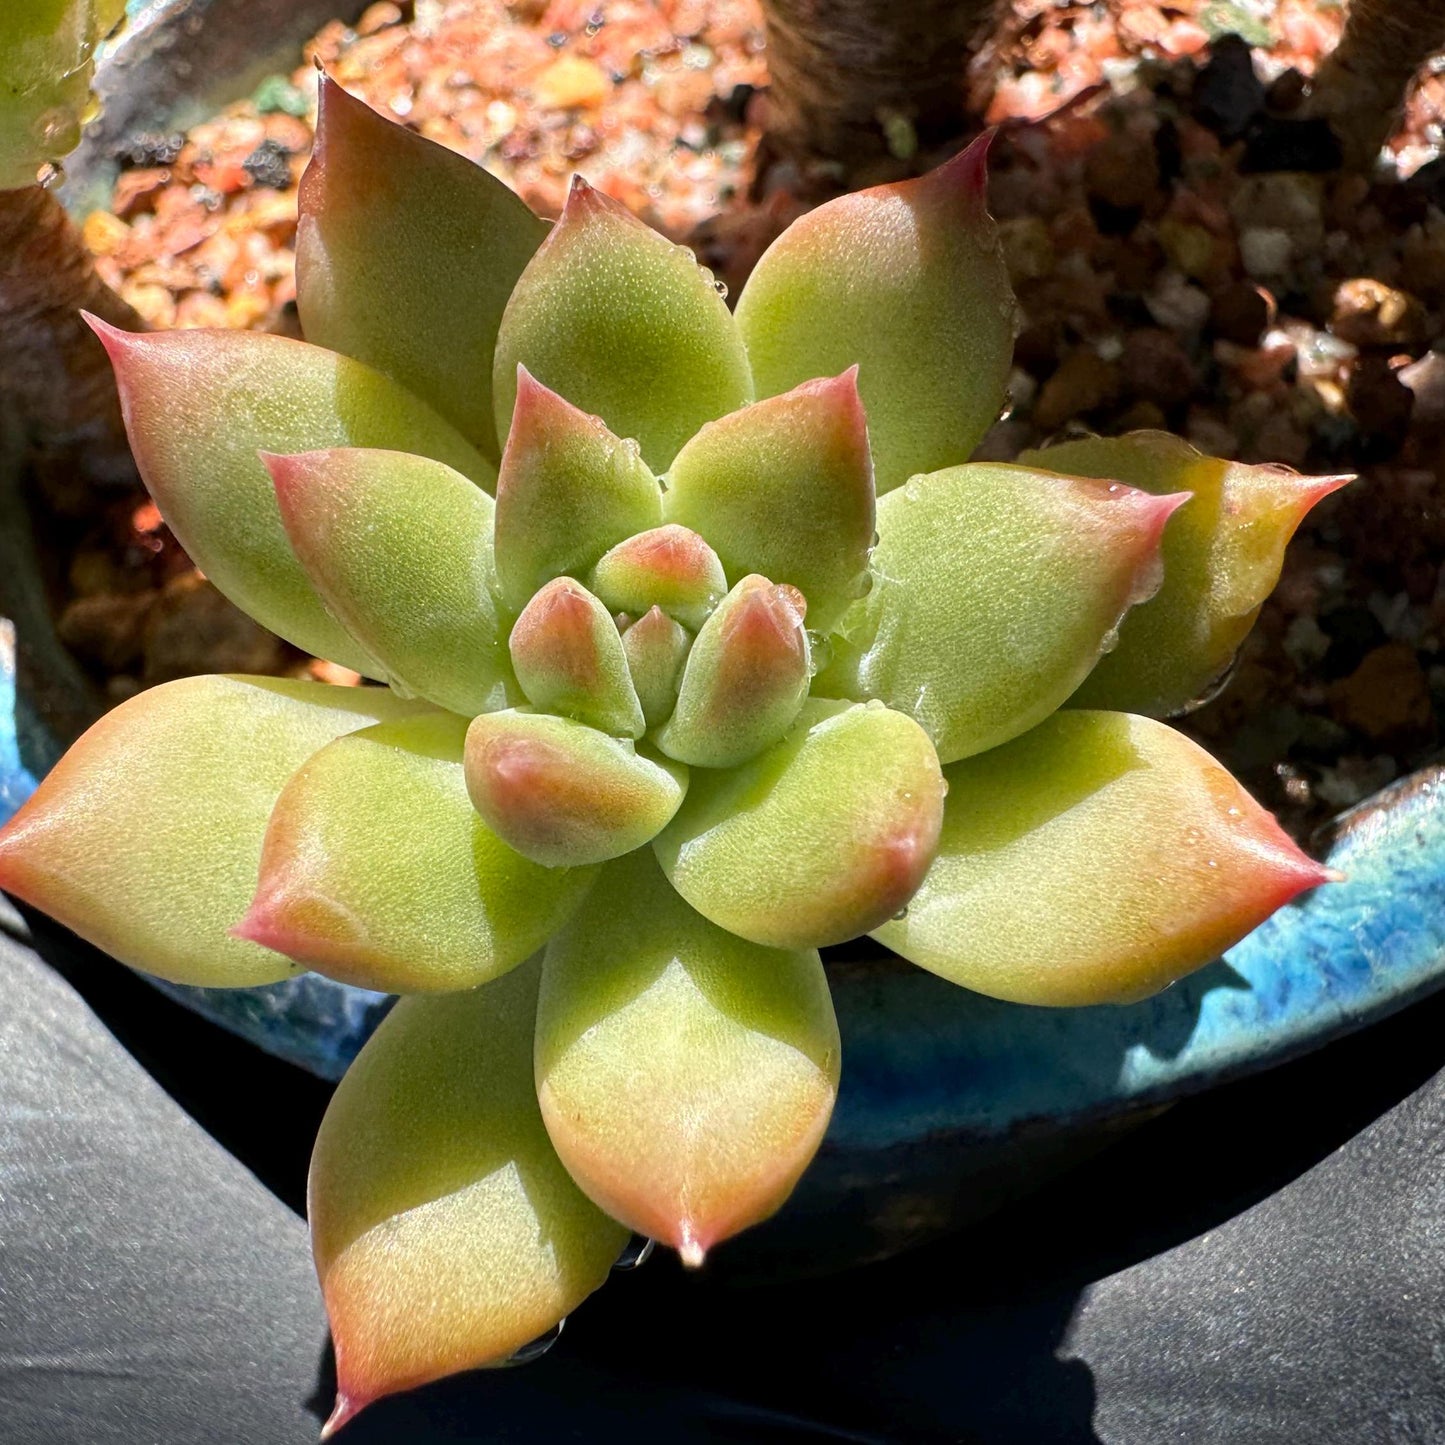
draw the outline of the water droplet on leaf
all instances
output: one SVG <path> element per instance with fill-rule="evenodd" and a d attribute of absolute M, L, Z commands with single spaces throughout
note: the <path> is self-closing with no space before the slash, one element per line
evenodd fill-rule
<path fill-rule="evenodd" d="M 550 1350 L 560 1337 L 566 1322 L 565 1317 L 548 1331 L 522 1346 L 506 1359 L 505 1364 L 511 1366 L 530 1364 L 540 1358 Z"/>

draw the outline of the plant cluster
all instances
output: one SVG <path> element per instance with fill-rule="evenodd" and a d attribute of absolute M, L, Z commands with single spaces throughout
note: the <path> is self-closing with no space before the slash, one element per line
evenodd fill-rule
<path fill-rule="evenodd" d="M 1343 481 L 1210 459 L 1164 433 L 1072 440 L 1007 465 L 967 461 L 1004 402 L 1016 313 L 985 196 L 985 141 L 926 176 L 835 199 L 797 221 L 762 258 L 733 310 L 696 260 L 580 180 L 550 227 L 480 168 L 383 119 L 323 80 L 317 148 L 302 188 L 297 281 L 306 342 L 241 332 L 124 333 L 102 325 L 141 474 L 175 535 L 218 588 L 281 637 L 387 687 L 212 676 L 165 684 L 121 705 L 78 741 L 0 838 L 0 883 L 139 970 L 209 988 L 257 986 L 306 971 L 403 996 L 340 1084 L 317 1139 L 309 1191 L 314 1250 L 338 1352 L 338 1424 L 379 1395 L 511 1356 L 594 1290 L 635 1230 L 676 1248 L 688 1263 L 782 1204 L 824 1137 L 840 1080 L 840 1041 L 819 949 L 865 935 L 961 986 L 1030 1005 L 1136 1000 L 1212 959 L 1289 899 L 1327 877 L 1211 757 L 1162 722 L 1216 685 L 1278 575 L 1284 545 L 1308 507 Z"/>

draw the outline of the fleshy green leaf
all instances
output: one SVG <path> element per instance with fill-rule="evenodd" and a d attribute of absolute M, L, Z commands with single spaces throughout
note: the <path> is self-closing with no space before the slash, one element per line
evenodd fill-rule
<path fill-rule="evenodd" d="M 926 735 L 912 720 L 877 703 L 855 705 L 814 698 L 806 703 L 792 731 L 779 743 L 741 767 L 728 772 L 695 771 L 685 803 L 654 845 L 663 869 L 684 900 L 721 927 L 757 943 L 784 948 L 818 947 L 844 941 L 879 925 L 906 905 L 932 861 L 942 819 L 944 786 L 937 759 Z"/>
<path fill-rule="evenodd" d="M 759 576 L 744 576 L 701 628 L 688 656 L 679 688 L 675 711 L 657 736 L 657 745 L 671 757 L 693 766 L 715 768 L 735 767 L 781 738 L 799 714 L 811 682 L 810 649 L 803 622 L 806 603 L 798 592 Z"/>
<path fill-rule="evenodd" d="M 557 577 L 543 587 L 524 608 L 512 630 L 509 645 L 516 677 L 528 700 L 539 709 L 573 718 L 619 737 L 640 738 L 645 730 L 644 715 L 632 682 L 618 626 L 604 605 L 571 577 Z"/>
<path fill-rule="evenodd" d="M 678 684 L 692 639 L 686 628 L 663 612 L 660 607 L 654 606 L 640 618 L 630 624 L 622 634 L 622 644 L 630 675 L 648 727 L 657 727 L 671 715 L 676 702 Z"/>
<path fill-rule="evenodd" d="M 462 763 L 467 720 L 445 713 L 431 713 L 362 729 L 324 746 L 303 764 L 282 790 L 267 827 L 255 900 L 237 933 L 344 982 L 393 994 L 469 989 L 513 968 L 540 947 L 579 903 L 596 870 L 542 867 L 523 857 L 486 828 L 469 801 Z"/>
<path fill-rule="evenodd" d="M 963 986 L 997 997 L 1029 1004 L 1074 1005 L 1136 1001 L 1212 960 L 1301 891 L 1329 880 L 1331 873 L 1299 851 L 1271 817 L 1204 750 L 1161 723 L 1122 714 L 1066 710 L 1002 748 L 948 767 L 949 792 L 937 858 L 903 918 L 876 929 L 874 936 L 908 959 Z"/>
<path fill-rule="evenodd" d="M 635 849 L 652 839 L 676 813 L 689 783 L 686 767 L 639 752 L 631 740 L 615 738 L 575 721 L 546 714 L 506 711 L 482 715 L 473 721 L 467 737 L 465 759 L 467 786 L 474 805 L 490 828 L 523 855 L 547 866 L 576 866 L 605 861 Z"/>
<path fill-rule="evenodd" d="M 695 634 L 729 588 L 720 559 L 701 536 L 680 525 L 666 525 L 633 535 L 610 549 L 597 563 L 588 581 L 592 590 L 613 612 L 640 616 L 656 605 Z"/>
<path fill-rule="evenodd" d="M 763 400 L 706 425 L 680 450 L 669 473 L 664 515 L 704 535 L 719 555 L 731 583 L 752 571 L 799 588 L 807 599 L 810 627 L 826 633 L 847 605 L 866 590 L 868 559 L 874 536 L 874 490 L 867 429 L 854 368 L 838 377 L 808 382 L 782 395 Z"/>
<path fill-rule="evenodd" d="M 141 693 L 106 715 L 76 742 L 0 835 L 0 887 L 47 912 L 73 931 L 130 966 L 175 982 L 213 987 L 239 987 L 271 982 L 298 971 L 276 953 L 227 934 L 252 897 L 268 817 L 287 779 L 312 753 L 342 734 L 419 710 L 383 689 L 338 687 L 261 677 L 209 676 L 178 680 Z"/>
<path fill-rule="evenodd" d="M 1118 645 L 1101 659 L 1071 700 L 1075 706 L 1113 708 L 1159 716 L 1181 713 L 1206 696 L 1224 674 L 1278 579 L 1286 545 L 1313 504 L 1351 480 L 1347 476 L 1305 477 L 1285 467 L 1244 465 L 1206 457 L 1183 440 L 1163 432 L 1143 431 L 1112 439 L 1086 438 L 1022 455 L 1020 463 L 1083 476 L 1113 479 L 1155 494 L 1190 491 L 1193 499 L 1170 520 L 1163 537 L 1164 581 L 1156 597 L 1132 611 L 1120 626 Z"/>
<path fill-rule="evenodd" d="M 742 340 L 724 301 L 690 252 L 667 241 L 624 208 L 576 176 L 562 216 L 521 277 L 503 316 L 497 343 L 493 382 L 498 434 L 505 437 L 512 414 L 518 363 L 581 409 L 599 414 L 614 432 L 639 441 L 643 456 L 655 471 L 665 470 L 684 441 L 707 422 L 752 400 L 752 384 Z"/>
<path fill-rule="evenodd" d="M 1064 703 L 1110 644 L 1126 611 L 1158 588 L 1160 533 L 1183 496 L 1154 497 L 1128 487 L 999 464 L 973 464 L 916 478 L 881 502 L 872 591 L 843 619 L 832 665 L 818 681 L 817 690 L 881 700 L 921 722 L 945 763 L 998 745 L 1032 727 Z"/>
<path fill-rule="evenodd" d="M 599 417 L 586 414 L 522 370 L 517 379 L 517 406 L 504 451 L 498 480 L 495 540 L 499 580 L 505 604 L 518 613 L 544 583 L 563 574 L 582 578 L 608 548 L 621 540 L 656 526 L 661 518 L 661 487 L 632 443 L 613 434 Z"/>
<path fill-rule="evenodd" d="M 281 454 L 353 446 L 412 452 L 441 461 L 490 489 L 493 469 L 452 427 L 400 386 L 361 363 L 294 340 L 252 332 L 202 329 L 129 334 L 92 318 L 91 324 L 108 350 L 118 381 L 127 431 L 142 477 L 176 538 L 212 582 L 239 608 L 301 649 L 372 674 L 376 665 L 327 613 L 290 548 L 261 450 Z"/>
<path fill-rule="evenodd" d="M 596 1208 L 572 1181 L 551 1146 L 536 1101 L 531 1059 L 539 965 L 532 961 L 478 990 L 441 997 L 403 999 L 388 1015 L 338 1086 L 321 1125 L 312 1159 L 308 1198 L 313 1249 L 336 1348 L 338 1400 L 323 1435 L 330 1434 L 376 1398 L 459 1371 L 497 1363 L 551 1328 L 602 1284 L 627 1240 L 627 1231 Z"/>
<path fill-rule="evenodd" d="M 379 664 L 389 682 L 467 717 L 505 703 L 505 684 L 510 675 L 505 629 L 498 615 L 492 547 L 493 502 L 485 492 L 441 462 L 400 452 L 343 448 L 285 457 L 264 454 L 292 550 L 330 612 Z"/>
<path fill-rule="evenodd" d="M 491 377 L 497 332 L 508 297 L 549 229 L 506 185 L 460 155 L 386 119 L 324 75 L 320 78 L 315 148 L 301 184 L 296 249 L 297 303 L 306 339 L 374 366 L 427 401 L 488 457 L 498 457 Z"/>
<path fill-rule="evenodd" d="M 835 199 L 795 221 L 761 258 L 738 301 L 736 322 L 745 340 L 759 396 L 774 396 L 814 377 L 831 376 L 858 364 L 858 384 L 867 413 L 879 496 L 915 475 L 965 461 L 1001 410 L 1017 326 L 1015 306 L 995 226 L 985 206 L 987 137 L 923 178 L 871 188 Z"/>
<path fill-rule="evenodd" d="M 547 949 L 537 1018 L 536 1079 L 543 1116 L 557 1151 L 575 1179 L 608 1214 L 680 1250 L 686 1263 L 697 1265 L 711 1246 L 771 1214 L 782 1204 L 818 1147 L 831 1114 L 839 1075 L 840 1041 L 827 983 L 817 952 L 761 948 L 719 929 L 689 908 L 668 885 L 647 849 L 608 865 L 595 893 Z"/>

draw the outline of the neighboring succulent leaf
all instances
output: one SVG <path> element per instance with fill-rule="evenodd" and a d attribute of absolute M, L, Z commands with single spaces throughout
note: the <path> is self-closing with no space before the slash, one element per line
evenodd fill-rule
<path fill-rule="evenodd" d="M 390 683 L 465 716 L 505 704 L 505 684 L 510 675 L 505 629 L 498 615 L 492 542 L 493 501 L 486 493 L 443 463 L 400 452 L 344 448 L 285 456 L 262 455 L 274 481 L 281 517 L 294 553 L 330 612 L 379 664 Z"/>
<path fill-rule="evenodd" d="M 311 1164 L 308 1203 L 313 1249 L 335 1343 L 338 1400 L 322 1436 L 329 1435 L 376 1398 L 466 1369 L 504 1363 L 515 1350 L 544 1334 L 602 1284 L 627 1240 L 627 1231 L 596 1208 L 571 1180 L 548 1139 L 536 1101 L 532 1055 L 539 963 L 533 960 L 478 990 L 441 997 L 403 999 L 387 1016 L 336 1089 L 319 1130 Z"/>
<path fill-rule="evenodd" d="M 513 850 L 487 828 L 469 802 L 462 762 L 467 720 L 447 713 L 431 713 L 363 729 L 327 744 L 305 762 L 282 790 L 267 827 L 256 896 L 235 934 L 275 950 L 343 982 L 391 994 L 469 989 L 508 970 L 535 952 L 570 914 L 590 885 L 596 870 L 541 867 Z"/>
<path fill-rule="evenodd" d="M 1125 611 L 1158 588 L 1160 534 L 1182 496 L 1155 497 L 1127 487 L 1001 464 L 972 464 L 916 478 L 879 504 L 879 544 L 872 559 L 876 585 L 844 619 L 832 662 L 817 689 L 860 698 L 875 697 L 915 718 L 927 730 L 944 763 L 999 745 L 1038 723 L 1067 700 L 1112 641 Z"/>
<path fill-rule="evenodd" d="M 826 979 L 817 952 L 765 949 L 721 930 L 690 909 L 670 887 L 647 849 L 607 866 L 597 889 L 546 951 L 537 1020 L 536 1079 L 542 1114 L 556 1149 L 575 1180 L 608 1214 L 680 1251 L 685 1263 L 696 1266 L 713 1245 L 771 1214 L 782 1204 L 818 1147 L 832 1111 L 839 1075 L 840 1041 Z"/>
<path fill-rule="evenodd" d="M 906 958 L 965 987 L 996 997 L 1029 1004 L 1074 1005 L 1136 1001 L 1210 961 L 1300 892 L 1334 876 L 1305 855 L 1227 772 L 1198 746 L 1160 722 L 1114 713 L 1066 710 L 1004 747 L 947 768 L 949 792 L 937 858 L 903 918 L 876 929 L 873 935 Z"/>
<path fill-rule="evenodd" d="M 141 693 L 103 717 L 76 742 L 0 834 L 0 887 L 49 913 L 70 929 L 130 966 L 175 982 L 214 987 L 240 987 L 275 981 L 299 971 L 288 959 L 227 933 L 252 898 L 267 819 L 287 779 L 310 755 L 339 735 L 419 710 L 380 688 L 348 688 L 262 677 L 208 676 L 178 680 Z"/>
<path fill-rule="evenodd" d="M 645 730 L 644 715 L 630 675 L 618 625 L 602 603 L 571 577 L 557 577 L 539 590 L 517 618 L 508 644 L 519 685 L 529 701 L 539 709 L 573 718 L 618 737 L 640 738 Z"/>
<path fill-rule="evenodd" d="M 492 468 L 451 426 L 399 385 L 359 362 L 283 337 L 234 330 L 181 330 L 132 335 L 91 318 L 115 368 L 128 435 L 145 484 L 182 547 L 223 594 L 262 624 L 304 650 L 372 674 L 376 665 L 327 613 L 293 554 L 282 524 L 273 485 L 259 452 L 288 453 L 352 446 L 405 451 L 433 458 L 490 487 Z"/>
<path fill-rule="evenodd" d="M 746 352 L 730 311 L 692 253 L 666 240 L 613 200 L 575 176 L 563 214 L 520 279 L 502 318 L 493 376 L 498 435 L 506 437 L 517 389 L 518 363 L 581 409 L 599 414 L 615 433 L 638 440 L 644 458 L 655 471 L 665 471 L 683 442 L 704 423 L 746 404 L 753 396 Z"/>
<path fill-rule="evenodd" d="M 807 599 L 810 627 L 825 634 L 847 606 L 868 588 L 867 563 L 874 537 L 874 489 L 866 420 L 857 392 L 857 368 L 837 377 L 804 383 L 786 394 L 761 401 L 704 426 L 679 452 L 669 473 L 663 514 L 707 537 L 733 583 L 751 571 L 799 588 Z"/>
<path fill-rule="evenodd" d="M 382 117 L 323 74 L 320 78 L 315 148 L 300 187 L 300 210 L 296 238 L 297 306 L 307 340 L 365 362 L 401 383 L 427 401 L 492 460 L 499 455 L 491 382 L 495 340 L 507 298 L 549 229 L 507 186 L 462 156 Z"/>
<path fill-rule="evenodd" d="M 1082 476 L 1116 480 L 1155 494 L 1190 491 L 1193 499 L 1169 522 L 1162 539 L 1163 583 L 1155 598 L 1131 611 L 1120 628 L 1118 645 L 1101 659 L 1070 701 L 1075 706 L 1112 708 L 1160 716 L 1181 713 L 1204 698 L 1221 679 L 1279 577 L 1286 545 L 1313 504 L 1351 480 L 1346 476 L 1306 477 L 1279 466 L 1252 466 L 1206 457 L 1181 439 L 1164 432 L 1143 431 L 1112 439 L 1087 438 L 1023 454 L 1019 463 Z"/>
<path fill-rule="evenodd" d="M 518 613 L 545 582 L 562 575 L 583 577 L 608 548 L 623 539 L 656 526 L 661 518 L 661 487 L 641 457 L 635 443 L 619 438 L 597 417 L 585 413 L 521 370 L 517 379 L 517 406 L 499 470 L 495 534 L 498 574 L 504 603 Z"/>
<path fill-rule="evenodd" d="M 612 548 L 596 563 L 588 582 L 593 592 L 614 612 L 640 616 L 656 605 L 695 634 L 729 588 L 720 558 L 700 535 L 680 525 L 666 525 L 632 535 Z"/>
<path fill-rule="evenodd" d="M 1016 310 L 995 226 L 985 207 L 987 136 L 923 178 L 875 187 L 832 200 L 795 221 L 759 260 L 737 304 L 737 324 L 744 337 L 759 396 L 777 395 L 807 380 L 859 366 L 858 384 L 867 413 L 879 496 L 914 476 L 966 461 L 1002 407 L 1017 325 Z"/>
<path fill-rule="evenodd" d="M 670 716 L 676 703 L 679 679 L 693 638 L 686 628 L 663 612 L 660 607 L 654 606 L 640 618 L 630 624 L 622 634 L 622 644 L 630 675 L 648 728 L 657 727 Z"/>
<path fill-rule="evenodd" d="M 468 789 L 474 806 L 491 829 L 523 855 L 547 866 L 576 866 L 605 861 L 641 846 L 655 836 L 676 813 L 689 783 L 686 767 L 638 752 L 631 740 L 617 739 L 578 722 L 546 714 L 503 711 L 474 718 L 466 740 L 465 763 Z"/>
<path fill-rule="evenodd" d="M 719 605 L 698 634 L 687 659 L 673 715 L 657 735 L 657 745 L 672 758 L 698 767 L 727 768 L 743 762 L 782 737 L 796 718 L 808 693 L 811 675 L 809 642 L 803 624 L 806 603 L 794 588 L 775 585 L 762 576 L 745 576 Z"/>
<path fill-rule="evenodd" d="M 721 927 L 757 943 L 784 948 L 818 947 L 844 941 L 879 925 L 906 906 L 932 861 L 943 814 L 944 784 L 932 746 L 921 728 L 906 716 L 876 703 L 855 705 L 815 698 L 806 703 L 792 731 L 778 744 L 730 773 L 696 771 L 685 803 L 654 845 L 663 869 L 684 900 Z"/>

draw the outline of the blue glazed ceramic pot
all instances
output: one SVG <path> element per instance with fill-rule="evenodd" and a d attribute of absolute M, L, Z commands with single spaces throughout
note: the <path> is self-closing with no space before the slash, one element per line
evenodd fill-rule
<path fill-rule="evenodd" d="M 1402 1007 L 1445 979 L 1445 773 L 1442 767 L 1404 778 L 1340 820 L 1327 858 L 1348 880 L 1307 894 L 1207 968 L 1155 998 L 1124 1007 L 1053 1010 L 1001 1003 L 968 993 L 864 943 L 827 951 L 845 1063 L 837 1108 L 821 1151 L 784 1212 L 724 1250 L 722 1259 L 744 1274 L 823 1270 L 875 1258 L 984 1214 L 1170 1101 L 1296 1055 Z M 97 77 L 110 109 L 102 128 L 72 160 L 67 192 L 81 208 L 101 185 L 117 125 L 151 129 L 231 98 L 256 79 L 256 45 L 274 51 L 278 32 L 293 44 L 339 7 L 330 0 L 132 0 L 137 24 Z M 29 532 L 13 488 L 0 487 L 0 611 L 12 619 L 0 634 L 0 821 L 18 807 L 59 752 L 56 737 L 83 710 L 75 668 L 54 642 L 26 539 Z M 390 1005 L 386 997 L 308 975 L 269 987 L 224 992 L 159 985 L 193 1010 L 318 1075 L 336 1079 Z M 274 9 L 281 31 L 257 20 Z"/>

